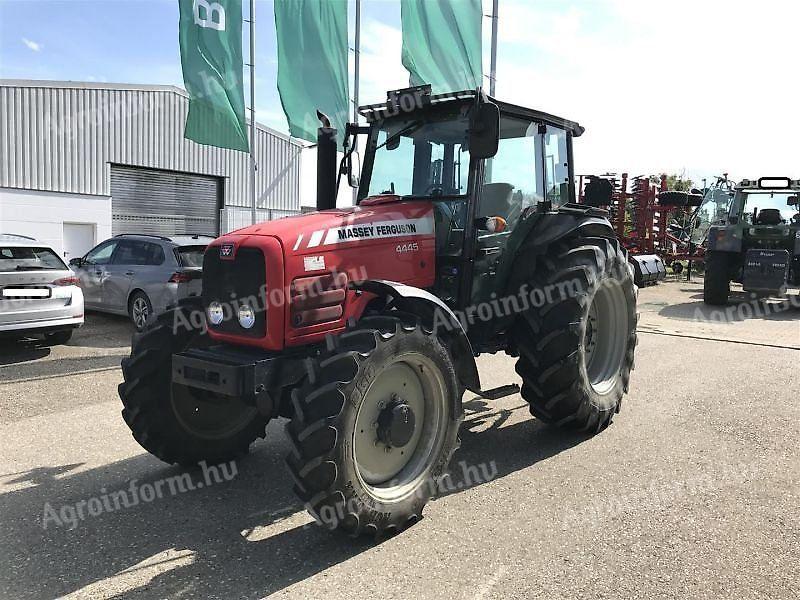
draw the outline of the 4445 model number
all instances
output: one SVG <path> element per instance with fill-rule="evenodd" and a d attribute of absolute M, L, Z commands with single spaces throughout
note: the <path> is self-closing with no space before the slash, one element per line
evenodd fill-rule
<path fill-rule="evenodd" d="M 397 253 L 401 253 L 414 252 L 420 250 L 417 242 L 412 243 L 404 244 L 397 245 L 396 250 Z"/>

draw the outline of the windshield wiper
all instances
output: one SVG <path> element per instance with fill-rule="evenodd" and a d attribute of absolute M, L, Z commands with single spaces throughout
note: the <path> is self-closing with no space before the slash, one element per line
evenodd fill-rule
<path fill-rule="evenodd" d="M 384 147 L 398 138 L 411 132 L 417 129 L 423 125 L 425 121 L 418 120 L 411 123 L 407 126 L 394 134 L 390 136 L 380 145 L 376 147 L 376 151 Z"/>

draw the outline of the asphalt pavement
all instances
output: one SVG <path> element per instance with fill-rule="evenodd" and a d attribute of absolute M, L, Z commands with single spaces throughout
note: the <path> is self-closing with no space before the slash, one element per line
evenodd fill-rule
<path fill-rule="evenodd" d="M 429 504 L 420 523 L 387 541 L 354 540 L 317 528 L 294 497 L 282 460 L 288 450 L 281 420 L 269 424 L 267 439 L 255 445 L 250 456 L 230 466 L 229 478 L 211 479 L 199 469 L 188 472 L 195 489 L 175 490 L 164 484 L 185 472 L 147 455 L 133 439 L 121 418 L 116 386 L 121 380 L 118 360 L 127 353 L 131 329 L 124 319 L 93 314 L 67 347 L 48 348 L 34 341 L 0 347 L 0 598 L 260 598 L 273 594 L 290 598 L 799 598 L 800 594 L 800 310 L 796 307 L 762 308 L 775 302 L 748 303 L 740 298 L 723 318 L 703 305 L 697 283 L 673 282 L 640 291 L 640 341 L 631 389 L 611 427 L 593 438 L 549 428 L 531 417 L 518 394 L 491 403 L 468 393 L 461 448 L 454 456 L 452 485 Z M 512 359 L 499 355 L 478 359 L 485 389 L 518 381 Z M 104 506 L 104 496 L 139 489 L 135 506 Z M 161 497 L 147 498 L 143 489 L 159 489 Z"/>

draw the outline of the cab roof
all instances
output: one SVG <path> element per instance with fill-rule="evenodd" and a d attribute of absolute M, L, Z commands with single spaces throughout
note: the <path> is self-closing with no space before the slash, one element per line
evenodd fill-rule
<path fill-rule="evenodd" d="M 397 97 L 405 95 L 424 98 L 423 106 L 429 105 L 442 105 L 448 103 L 462 103 L 476 100 L 483 94 L 481 90 L 468 90 L 435 95 L 430 95 L 430 86 L 419 86 L 419 87 L 389 92 L 387 102 L 379 104 L 367 105 L 359 107 L 359 113 L 369 120 L 376 120 L 398 115 Z M 571 132 L 574 137 L 578 137 L 584 133 L 585 129 L 578 123 L 547 113 L 498 100 L 494 98 L 484 95 L 485 100 L 495 103 L 503 114 L 525 118 L 538 122 L 555 126 Z M 417 110 L 417 106 L 412 110 Z"/>
<path fill-rule="evenodd" d="M 800 189 L 800 180 L 794 180 L 788 177 L 763 177 L 756 179 L 744 179 L 734 188 L 738 190 L 760 190 L 774 192 L 784 190 L 796 191 Z"/>

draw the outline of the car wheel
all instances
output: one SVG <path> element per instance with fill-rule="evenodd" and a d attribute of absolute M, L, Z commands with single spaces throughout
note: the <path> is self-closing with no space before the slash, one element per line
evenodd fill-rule
<path fill-rule="evenodd" d="M 144 330 L 148 320 L 153 312 L 152 305 L 147 295 L 140 291 L 133 294 L 129 302 L 129 316 L 137 332 L 141 332 Z"/>

